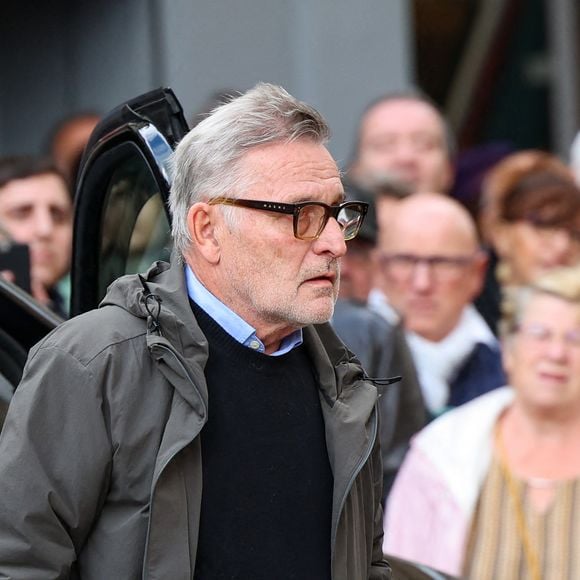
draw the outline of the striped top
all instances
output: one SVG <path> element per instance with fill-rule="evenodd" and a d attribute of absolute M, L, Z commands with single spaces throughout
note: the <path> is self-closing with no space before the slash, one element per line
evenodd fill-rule
<path fill-rule="evenodd" d="M 518 530 L 516 511 L 503 474 L 495 457 L 485 480 L 475 513 L 466 552 L 463 577 L 470 580 L 531 580 L 523 548 L 521 535 Z M 580 578 L 580 478 L 578 478 L 563 481 L 557 485 L 553 500 L 545 511 L 539 512 L 531 505 L 527 497 L 528 484 L 521 480 L 515 479 L 519 497 L 524 499 L 521 506 L 532 545 L 538 556 L 542 580 L 576 580 Z"/>

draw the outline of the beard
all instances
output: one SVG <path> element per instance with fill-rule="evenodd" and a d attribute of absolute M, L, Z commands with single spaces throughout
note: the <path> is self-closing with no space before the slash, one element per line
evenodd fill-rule
<path fill-rule="evenodd" d="M 336 300 L 338 296 L 340 267 L 337 258 L 328 259 L 319 266 L 306 269 L 301 271 L 297 280 L 289 280 L 282 277 L 277 277 L 272 272 L 272 268 L 257 264 L 255 269 L 247 266 L 243 268 L 237 267 L 230 274 L 230 281 L 236 296 L 235 302 L 240 305 L 235 311 L 249 323 L 256 327 L 256 320 L 271 325 L 296 329 L 312 324 L 319 324 L 329 321 L 333 314 Z M 328 283 L 310 284 L 311 280 L 326 279 Z M 333 273 L 332 285 L 328 277 L 329 273 Z M 252 275 L 243 275 L 250 270 Z M 243 312 L 249 313 L 244 316 Z"/>

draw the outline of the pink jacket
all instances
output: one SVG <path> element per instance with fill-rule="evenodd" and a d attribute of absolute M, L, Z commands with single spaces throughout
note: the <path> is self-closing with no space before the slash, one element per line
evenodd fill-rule
<path fill-rule="evenodd" d="M 415 436 L 389 496 L 385 516 L 383 549 L 385 553 L 428 565 L 452 575 L 459 576 L 462 570 L 465 547 L 472 518 L 482 484 L 489 468 L 492 455 L 494 426 L 500 414 L 513 401 L 513 390 L 507 386 L 481 396 L 458 408 L 448 412 L 430 424 Z"/>

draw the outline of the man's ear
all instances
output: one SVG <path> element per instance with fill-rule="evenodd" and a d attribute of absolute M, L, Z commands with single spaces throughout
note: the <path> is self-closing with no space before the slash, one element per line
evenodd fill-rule
<path fill-rule="evenodd" d="M 198 202 L 191 206 L 187 215 L 187 226 L 193 245 L 206 261 L 216 265 L 219 262 L 221 254 L 221 249 L 218 237 L 216 234 L 216 213 L 213 207 L 204 202 Z"/>
<path fill-rule="evenodd" d="M 479 296 L 483 289 L 486 277 L 486 273 L 489 265 L 489 259 L 487 253 L 481 250 L 475 255 L 473 266 L 470 277 L 470 283 L 472 286 L 472 301 Z"/>

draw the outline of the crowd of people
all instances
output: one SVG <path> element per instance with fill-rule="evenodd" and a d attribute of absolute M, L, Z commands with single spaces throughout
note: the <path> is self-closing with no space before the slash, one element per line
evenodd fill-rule
<path fill-rule="evenodd" d="M 580 468 L 575 457 L 580 406 L 580 379 L 575 365 L 580 354 L 580 321 L 578 307 L 580 284 L 580 190 L 570 167 L 556 156 L 541 150 L 507 152 L 484 173 L 476 212 L 451 195 L 454 147 L 449 128 L 439 110 L 419 93 L 404 93 L 381 98 L 370 106 L 361 119 L 347 187 L 362 188 L 375 205 L 376 231 L 360 268 L 364 273 L 364 297 L 350 289 L 345 299 L 358 305 L 358 323 L 351 312 L 347 326 L 341 322 L 340 300 L 334 318 L 335 330 L 366 365 L 368 353 L 381 352 L 391 363 L 382 374 L 402 374 L 405 379 L 379 400 L 379 410 L 386 426 L 381 429 L 384 482 L 384 553 L 420 562 L 461 578 L 566 578 L 580 574 L 573 547 L 577 517 L 576 489 L 580 483 Z M 387 324 L 382 338 L 368 331 L 366 345 L 358 338 L 359 328 L 375 326 L 381 317 Z M 357 262 L 349 259 L 350 248 L 344 259 L 349 279 Z M 399 184 L 396 194 L 384 191 L 392 183 Z M 408 428 L 397 437 L 398 420 Z"/>
<path fill-rule="evenodd" d="M 457 152 L 452 132 L 439 108 L 418 90 L 388 94 L 370 103 L 359 120 L 352 159 L 342 175 L 326 148 L 329 130 L 319 113 L 274 85 L 261 84 L 209 112 L 178 145 L 173 162 L 171 206 L 174 247 L 171 263 L 114 283 L 99 310 L 67 322 L 37 347 L 8 413 L 0 445 L 0 577 L 59 577 L 286 578 L 390 578 L 389 557 L 408 559 L 466 579 L 580 578 L 580 561 L 574 548 L 580 514 L 580 190 L 571 168 L 554 154 L 538 150 L 508 152 L 485 173 L 475 210 L 452 195 Z M 98 118 L 89 114 L 73 124 L 83 134 L 70 140 L 55 133 L 52 159 L 13 158 L 0 161 L 0 233 L 30 249 L 30 293 L 66 318 L 66 274 L 70 264 L 74 181 L 82 148 Z"/>

